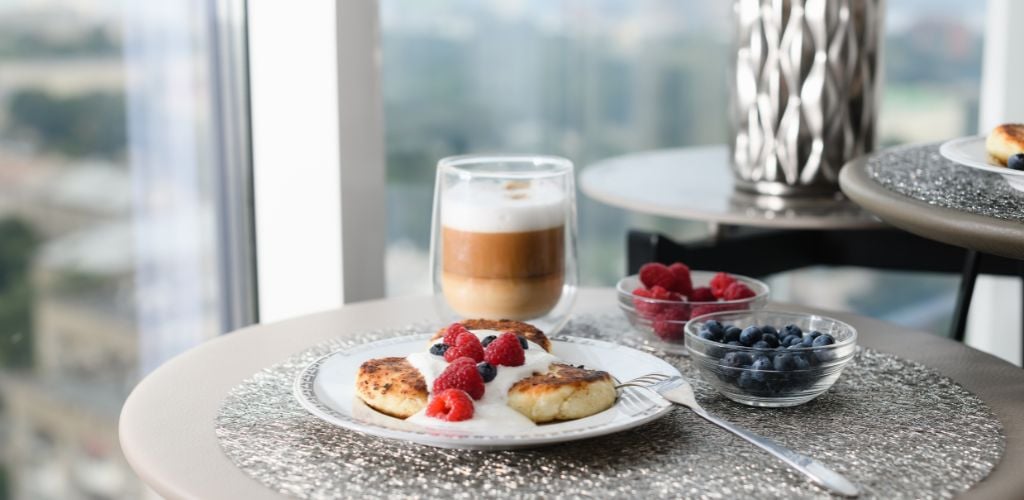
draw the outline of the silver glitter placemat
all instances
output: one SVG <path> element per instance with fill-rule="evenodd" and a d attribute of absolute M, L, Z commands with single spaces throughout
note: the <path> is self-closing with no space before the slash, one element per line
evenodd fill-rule
<path fill-rule="evenodd" d="M 320 344 L 259 372 L 235 388 L 226 399 L 214 426 L 224 452 L 238 467 L 274 491 L 300 498 L 530 497 L 675 498 L 807 498 L 828 496 L 766 453 L 679 408 L 652 424 L 614 435 L 531 450 L 491 452 L 440 449 L 366 436 L 324 423 L 302 409 L 291 395 L 296 373 L 317 358 L 338 349 L 381 338 L 431 331 L 432 327 L 415 327 L 369 332 Z M 828 393 L 802 406 L 784 409 L 754 409 L 722 398 L 700 379 L 687 358 L 656 352 L 693 380 L 699 401 L 710 411 L 826 463 L 862 485 L 868 498 L 949 498 L 984 478 L 1000 459 L 1005 443 L 1000 423 L 983 402 L 951 380 L 922 365 L 884 353 L 863 349 Z M 567 328 L 565 334 L 613 340 L 641 349 L 622 315 L 578 316 Z"/>
<path fill-rule="evenodd" d="M 903 146 L 888 149 L 870 158 L 867 163 L 866 170 L 869 176 L 887 189 L 929 204 L 1010 221 L 1024 222 L 1024 193 L 1012 189 L 1000 175 L 963 166 L 942 157 L 939 153 L 939 143 L 934 144 Z"/>

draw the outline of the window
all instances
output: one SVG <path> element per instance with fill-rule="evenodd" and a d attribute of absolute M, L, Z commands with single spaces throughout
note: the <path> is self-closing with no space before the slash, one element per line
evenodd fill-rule
<path fill-rule="evenodd" d="M 721 84 L 728 68 L 731 21 L 729 2 L 520 1 L 489 3 L 454 1 L 424 3 L 406 0 L 381 1 L 383 84 L 388 175 L 388 294 L 426 291 L 427 254 L 434 167 L 442 156 L 478 152 L 544 153 L 567 156 L 580 168 L 602 158 L 640 150 L 726 142 L 727 89 Z M 581 283 L 585 285 L 613 284 L 624 273 L 624 238 L 626 226 L 643 226 L 690 234 L 704 234 L 701 226 L 628 214 L 579 197 Z"/>
<path fill-rule="evenodd" d="M 434 165 L 446 155 L 496 151 L 558 154 L 571 158 L 579 168 L 599 159 L 635 151 L 727 142 L 726 112 L 731 36 L 731 3 L 697 1 L 517 1 L 495 2 L 383 0 L 381 4 L 382 50 L 388 180 L 388 294 L 426 292 L 427 253 Z M 879 146 L 942 139 L 974 132 L 976 125 L 984 9 L 971 2 L 916 0 L 886 1 L 885 76 L 882 92 Z M 776 298 L 865 313 L 936 331 L 944 331 L 955 292 L 956 279 L 948 276 L 813 269 L 792 273 L 775 282 Z M 631 214 L 579 197 L 581 282 L 585 285 L 612 285 L 625 272 L 624 238 L 628 228 L 653 229 L 687 240 L 707 235 L 705 225 Z"/>
<path fill-rule="evenodd" d="M 216 168 L 232 143 L 219 136 L 226 129 L 219 111 L 227 96 L 218 95 L 219 69 L 210 60 L 218 53 L 205 2 L 142 3 L 14 0 L 0 4 L 0 498 L 140 498 L 143 489 L 120 455 L 116 424 L 122 402 L 141 375 L 173 355 L 223 330 L 222 298 Z"/>

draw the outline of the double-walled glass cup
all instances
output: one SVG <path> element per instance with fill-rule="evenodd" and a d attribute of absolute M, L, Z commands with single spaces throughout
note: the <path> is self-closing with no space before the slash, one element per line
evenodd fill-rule
<path fill-rule="evenodd" d="M 447 321 L 465 318 L 511 319 L 529 322 L 548 333 L 556 333 L 568 319 L 574 301 L 578 280 L 576 253 L 576 208 L 573 164 L 568 159 L 546 156 L 460 156 L 443 159 L 438 163 L 434 199 L 431 251 L 431 270 L 435 300 L 442 318 Z"/>

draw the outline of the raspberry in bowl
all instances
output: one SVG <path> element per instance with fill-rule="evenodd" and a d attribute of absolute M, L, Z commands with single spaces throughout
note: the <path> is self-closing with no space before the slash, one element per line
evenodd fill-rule
<path fill-rule="evenodd" d="M 692 271 L 685 264 L 679 263 L 669 265 L 650 263 L 641 267 L 640 273 L 622 278 L 617 285 L 618 305 L 636 331 L 642 335 L 646 343 L 672 353 L 686 354 L 684 339 L 686 323 L 693 317 L 716 312 L 762 309 L 766 303 L 770 292 L 768 285 L 758 280 L 744 276 L 722 272 Z"/>

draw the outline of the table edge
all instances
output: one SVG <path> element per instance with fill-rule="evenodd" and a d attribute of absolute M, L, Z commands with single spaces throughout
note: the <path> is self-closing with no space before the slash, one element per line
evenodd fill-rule
<path fill-rule="evenodd" d="M 839 173 L 840 188 L 846 196 L 889 224 L 922 237 L 961 247 L 1014 259 L 1024 259 L 1024 225 L 949 208 L 929 204 L 887 189 L 870 177 L 867 171 L 867 162 L 873 156 L 862 156 L 846 164 Z"/>

